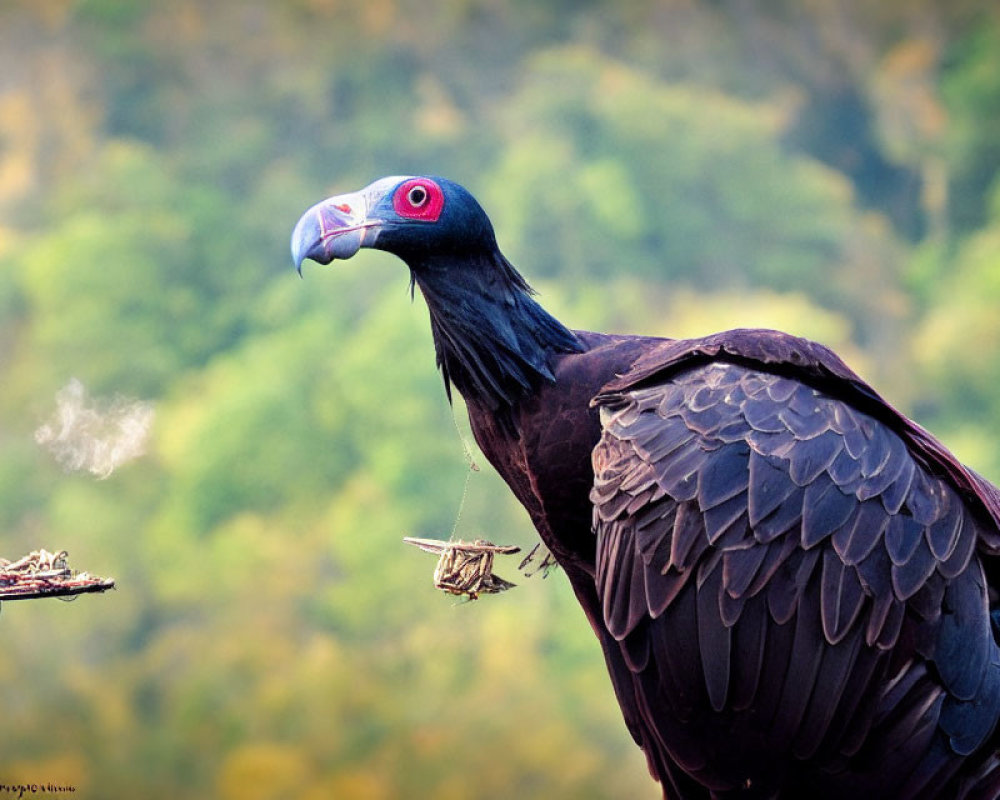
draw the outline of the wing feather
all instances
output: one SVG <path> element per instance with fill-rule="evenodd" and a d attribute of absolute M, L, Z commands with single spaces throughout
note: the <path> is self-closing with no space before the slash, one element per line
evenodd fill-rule
<path fill-rule="evenodd" d="M 721 590 L 722 570 L 720 565 L 706 565 L 706 574 L 702 580 L 697 595 L 698 640 L 709 702 L 712 708 L 718 712 L 725 708 L 728 694 L 732 652 L 732 629 L 724 624 L 721 618 L 718 600 Z"/>
<path fill-rule="evenodd" d="M 832 549 L 823 551 L 820 607 L 825 638 L 831 645 L 836 645 L 853 629 L 864 604 L 866 597 L 862 584 L 855 568 L 844 563 Z"/>
<path fill-rule="evenodd" d="M 757 546 L 738 549 L 733 548 L 725 551 L 723 558 L 723 588 L 730 597 L 737 598 L 748 594 L 748 589 L 757 575 L 769 552 L 769 548 Z"/>
<path fill-rule="evenodd" d="M 790 748 L 803 722 L 816 682 L 825 650 L 823 633 L 816 608 L 819 590 L 817 584 L 809 584 L 803 589 L 806 596 L 804 605 L 789 624 L 794 624 L 794 638 L 789 662 L 793 667 L 784 681 L 781 698 L 773 724 L 773 731 L 776 741 L 783 749 Z"/>
<path fill-rule="evenodd" d="M 636 737 L 657 750 L 650 763 L 677 764 L 707 786 L 736 789 L 723 765 L 752 762 L 723 749 L 733 731 L 742 731 L 769 752 L 788 752 L 801 761 L 820 760 L 833 775 L 855 758 L 884 764 L 888 775 L 941 739 L 947 742 L 925 785 L 947 784 L 957 757 L 982 745 L 1000 714 L 1000 701 L 985 700 L 987 690 L 1000 696 L 1000 657 L 985 612 L 985 579 L 973 572 L 976 544 L 986 536 L 956 488 L 927 468 L 900 433 L 870 415 L 803 382 L 739 364 L 707 363 L 602 399 L 602 440 L 594 452 L 594 525 L 598 536 L 597 583 L 604 623 L 616 643 L 607 645 L 609 662 L 620 657 L 633 681 Z"/>
<path fill-rule="evenodd" d="M 815 479 L 806 487 L 803 503 L 803 513 L 801 527 L 801 543 L 804 548 L 809 549 L 829 538 L 832 533 L 845 525 L 857 508 L 857 497 L 846 494 L 825 475 Z"/>
<path fill-rule="evenodd" d="M 836 458 L 843 450 L 843 436 L 831 430 L 827 430 L 820 435 L 810 440 L 808 447 L 796 447 L 796 458 L 790 460 L 788 475 L 798 486 L 809 486 L 824 472 L 828 471 Z"/>
<path fill-rule="evenodd" d="M 749 493 L 748 498 L 748 506 L 750 525 L 755 527 L 765 518 L 776 511 L 787 498 L 799 487 L 789 484 L 780 459 L 763 455 L 754 450 L 749 454 L 748 465 Z"/>
<path fill-rule="evenodd" d="M 698 475 L 698 490 L 697 497 L 700 508 L 704 511 L 714 508 L 746 491 L 748 480 L 748 463 L 749 447 L 744 443 L 720 447 Z M 746 501 L 741 501 L 741 507 L 746 508 Z"/>
<path fill-rule="evenodd" d="M 733 673 L 732 688 L 729 697 L 731 707 L 737 711 L 744 711 L 752 707 L 758 699 L 758 688 L 764 672 L 764 655 L 771 620 L 764 597 L 754 597 L 745 604 L 740 617 L 740 624 L 734 628 L 734 649 L 739 657 L 734 659 L 732 669 Z"/>
<path fill-rule="evenodd" d="M 836 716 L 847 696 L 848 681 L 854 672 L 863 641 L 862 630 L 855 626 L 848 637 L 836 641 L 832 647 L 822 649 L 822 660 L 815 681 L 806 715 L 811 724 L 801 726 L 793 743 L 793 751 L 798 759 L 806 760 L 816 754 L 830 730 Z"/>

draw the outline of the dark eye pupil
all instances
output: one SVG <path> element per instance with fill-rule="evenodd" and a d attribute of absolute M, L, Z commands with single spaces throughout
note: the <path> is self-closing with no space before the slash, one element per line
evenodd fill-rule
<path fill-rule="evenodd" d="M 409 191 L 408 198 L 412 205 L 418 207 L 422 205 L 427 199 L 427 191 L 422 187 L 418 186 L 413 188 Z"/>

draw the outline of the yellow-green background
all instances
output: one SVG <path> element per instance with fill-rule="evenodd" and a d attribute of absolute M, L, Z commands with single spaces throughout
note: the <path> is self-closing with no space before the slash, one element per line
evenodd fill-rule
<path fill-rule="evenodd" d="M 435 368 L 424 307 L 409 302 L 405 267 L 379 252 L 296 278 L 288 261 L 288 233 L 303 208 L 387 174 L 442 173 L 469 186 L 494 219 L 502 249 L 540 289 L 543 303 L 572 327 L 684 336 L 739 325 L 779 327 L 822 340 L 983 473 L 1000 479 L 1000 27 L 994 2 L 923 0 L 686 0 L 591 2 L 520 0 L 217 0 L 3 0 L 0 4 L 0 554 L 12 559 L 39 547 L 69 550 L 72 565 L 117 578 L 117 593 L 64 602 L 5 603 L 0 621 L 0 782 L 64 783 L 86 798 L 652 798 L 658 795 L 619 717 L 596 644 L 561 575 L 521 580 L 509 594 L 463 605 L 432 590 L 433 558 L 401 544 L 403 535 L 446 537 L 452 532 L 468 469 Z M 62 469 L 32 438 L 73 376 L 97 396 L 151 400 L 157 415 L 148 455 L 102 481 Z M 472 476 L 456 535 L 530 546 L 534 538 L 522 512 L 487 467 Z"/>

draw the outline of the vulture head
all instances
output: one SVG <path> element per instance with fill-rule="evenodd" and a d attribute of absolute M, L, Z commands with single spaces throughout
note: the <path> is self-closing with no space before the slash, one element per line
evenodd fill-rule
<path fill-rule="evenodd" d="M 327 198 L 306 211 L 295 226 L 291 242 L 292 258 L 298 270 L 307 258 L 324 264 L 354 256 L 362 247 L 375 248 L 395 254 L 410 267 L 412 284 L 420 289 L 428 305 L 437 358 L 449 396 L 452 384 L 469 400 L 479 401 L 505 421 L 516 401 L 535 390 L 540 382 L 554 380 L 550 362 L 557 353 L 576 352 L 583 348 L 575 335 L 543 310 L 534 299 L 529 285 L 498 249 L 492 223 L 476 199 L 464 187 L 440 177 L 385 177 L 358 191 Z"/>
<path fill-rule="evenodd" d="M 393 176 L 381 179 L 358 191 L 334 196 L 322 201 L 306 211 L 295 227 L 292 238 L 292 257 L 298 269 L 306 258 L 326 265 L 335 259 L 348 259 L 363 247 L 376 248 L 398 255 L 414 269 L 429 268 L 444 261 L 456 261 L 491 255 L 498 250 L 492 224 L 479 203 L 464 187 L 442 178 Z"/>

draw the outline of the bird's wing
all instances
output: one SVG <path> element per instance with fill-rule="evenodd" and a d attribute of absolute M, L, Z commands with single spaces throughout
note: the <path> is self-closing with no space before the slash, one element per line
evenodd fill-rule
<path fill-rule="evenodd" d="M 990 496 L 934 439 L 896 413 L 834 356 L 817 345 L 777 334 L 737 332 L 710 340 L 662 345 L 673 349 L 649 358 L 600 394 L 602 437 L 593 455 L 598 594 L 610 636 L 604 647 L 629 726 L 643 746 L 711 786 L 737 788 L 744 781 L 789 781 L 771 773 L 773 753 L 785 752 L 842 772 L 848 763 L 869 765 L 868 787 L 906 779 L 914 792 L 948 781 L 963 757 L 983 745 L 1000 713 L 1000 657 L 991 632 L 984 575 L 975 548 L 993 552 L 997 536 Z M 909 775 L 912 764 L 922 759 L 925 769 Z"/>
<path fill-rule="evenodd" d="M 1000 555 L 1000 490 L 960 462 L 931 434 L 895 409 L 828 348 L 818 343 L 777 331 L 761 329 L 736 329 L 694 339 L 662 340 L 657 346 L 649 348 L 626 372 L 606 384 L 592 402 L 596 405 L 603 405 L 623 391 L 666 380 L 671 376 L 700 364 L 715 361 L 738 364 L 775 374 L 789 376 L 842 400 L 853 408 L 865 413 L 884 424 L 902 439 L 912 457 L 932 474 L 943 476 L 956 488 L 970 506 L 992 518 L 994 524 L 985 527 L 978 545 L 981 550 L 992 555 Z"/>

